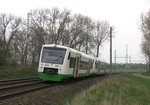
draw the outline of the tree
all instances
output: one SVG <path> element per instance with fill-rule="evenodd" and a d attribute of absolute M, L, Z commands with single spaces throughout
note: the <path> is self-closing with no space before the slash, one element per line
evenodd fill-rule
<path fill-rule="evenodd" d="M 10 14 L 11 15 L 4 14 L 0 14 L 0 35 L 1 45 L 2 43 L 1 48 L 1 56 L 3 59 L 2 63 L 4 64 L 2 65 L 8 65 L 6 64 L 10 63 L 12 57 L 11 55 L 13 51 L 12 49 L 11 51 L 12 44 L 13 43 L 11 43 L 15 35 L 17 34 L 20 27 L 21 22 L 21 18 L 17 17 L 14 16 Z"/>
<path fill-rule="evenodd" d="M 100 47 L 109 37 L 109 30 L 110 26 L 108 22 L 106 21 L 97 21 L 96 25 L 95 26 L 95 32 L 94 39 L 93 37 L 96 47 L 96 57 L 99 57 L 99 51 Z"/>
<path fill-rule="evenodd" d="M 150 41 L 145 40 L 144 42 L 143 40 L 142 46 L 142 50 L 145 55 L 146 59 L 146 61 L 148 65 L 149 71 L 150 69 Z"/>
<path fill-rule="evenodd" d="M 93 33 L 92 33 L 94 29 L 94 23 L 91 18 L 87 17 L 85 19 L 85 28 L 86 26 L 85 31 L 86 31 L 85 36 L 86 36 L 85 41 L 86 42 L 85 45 L 85 53 L 88 54 L 88 52 L 91 53 L 91 51 L 93 48 L 93 43 L 92 36 L 93 38 Z"/>
<path fill-rule="evenodd" d="M 0 66 L 7 64 L 6 63 L 6 62 L 5 59 L 6 61 L 5 56 L 5 52 L 7 51 L 4 51 L 4 42 L 0 37 Z"/>
<path fill-rule="evenodd" d="M 149 61 L 147 62 L 149 66 L 149 71 L 150 69 L 150 9 L 149 12 L 145 13 L 147 14 L 142 14 L 141 17 L 141 28 L 144 38 L 143 42 L 142 43 L 142 50 L 146 57 L 146 61 Z"/>
<path fill-rule="evenodd" d="M 69 32 L 69 47 L 76 49 L 78 46 L 78 45 L 82 45 L 85 39 L 85 35 L 84 37 L 85 33 L 85 32 L 84 18 L 85 18 L 83 15 L 77 14 L 78 15 L 74 15 L 72 18 L 73 21 L 71 22 Z M 79 48 L 78 50 L 80 50 Z"/>
<path fill-rule="evenodd" d="M 12 56 L 13 54 L 12 58 L 13 56 L 12 60 L 19 64 L 25 65 L 26 66 L 27 65 L 27 61 L 28 53 L 27 53 L 29 49 L 26 49 L 29 47 L 26 47 L 30 45 L 29 44 L 27 39 L 27 35 L 26 26 L 25 22 L 22 22 L 22 24 L 20 28 L 13 38 L 11 42 L 12 50 L 11 48 L 12 52 Z"/>

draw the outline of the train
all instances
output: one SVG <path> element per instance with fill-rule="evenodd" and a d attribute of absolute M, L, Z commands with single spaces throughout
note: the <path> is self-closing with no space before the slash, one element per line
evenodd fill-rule
<path fill-rule="evenodd" d="M 76 50 L 69 47 L 64 46 L 60 45 L 52 44 L 47 45 L 49 44 L 42 46 L 41 51 L 39 62 L 38 71 L 39 78 L 43 80 L 57 81 L 61 81 L 65 79 L 72 78 L 76 78 L 88 76 L 94 74 L 105 74 L 106 72 L 106 68 L 100 66 L 106 64 L 102 62 L 101 62 L 99 58 L 96 58 L 79 51 Z"/>

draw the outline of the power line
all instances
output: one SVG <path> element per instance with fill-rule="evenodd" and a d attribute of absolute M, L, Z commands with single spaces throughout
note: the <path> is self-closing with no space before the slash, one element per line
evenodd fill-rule
<path fill-rule="evenodd" d="M 117 59 L 125 59 L 126 60 L 126 64 L 131 63 L 131 55 L 128 55 L 128 45 L 126 43 L 126 56 L 117 56 L 117 51 L 115 49 L 115 51 L 114 55 L 115 53 L 114 58 L 114 62 L 116 65 Z"/>

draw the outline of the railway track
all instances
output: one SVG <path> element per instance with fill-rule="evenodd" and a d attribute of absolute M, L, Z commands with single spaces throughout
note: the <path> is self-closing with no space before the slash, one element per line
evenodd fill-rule
<path fill-rule="evenodd" d="M 32 92 L 38 90 L 45 88 L 50 87 L 57 85 L 56 83 L 52 83 L 50 84 L 46 82 L 48 81 L 44 81 L 40 80 L 36 77 L 34 78 L 27 78 L 15 79 L 11 80 L 13 79 L 5 80 L 0 80 L 0 103 L 4 102 L 6 100 L 11 99 L 24 94 Z"/>
<path fill-rule="evenodd" d="M 25 78 L 17 79 L 11 80 L 13 79 L 7 80 L 0 80 L 0 104 L 4 102 L 5 102 L 10 99 L 10 100 L 14 98 L 18 97 L 24 94 L 39 90 L 45 88 L 52 87 L 58 85 L 59 83 L 44 81 L 41 80 L 36 77 L 34 78 Z M 82 78 L 72 79 L 66 83 L 71 83 L 80 81 L 86 79 L 90 79 L 94 77 L 100 77 L 98 76 L 103 77 L 104 75 L 104 74 L 99 74 L 101 75 L 92 75 L 85 78 Z M 109 74 L 107 74 L 104 76 L 109 76 Z M 114 72 L 113 75 L 115 75 Z"/>

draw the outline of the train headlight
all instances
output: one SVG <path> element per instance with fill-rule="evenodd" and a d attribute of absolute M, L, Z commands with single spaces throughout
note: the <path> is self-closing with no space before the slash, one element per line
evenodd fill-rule
<path fill-rule="evenodd" d="M 44 66 L 44 64 L 41 64 L 41 66 Z"/>
<path fill-rule="evenodd" d="M 63 65 L 60 65 L 59 68 L 63 68 Z"/>

